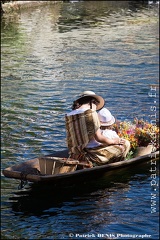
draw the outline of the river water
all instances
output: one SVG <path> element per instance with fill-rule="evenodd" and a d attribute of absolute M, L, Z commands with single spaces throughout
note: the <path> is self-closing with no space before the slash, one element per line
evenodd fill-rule
<path fill-rule="evenodd" d="M 158 3 L 144 4 L 136 4 L 129 1 L 74 1 L 54 4 L 48 4 L 5 16 L 1 20 L 1 107 L 2 136 L 1 141 L 1 169 L 19 163 L 43 154 L 48 154 L 66 148 L 64 115 L 71 109 L 72 102 L 83 90 L 91 90 L 104 97 L 106 105 L 119 120 L 130 120 L 136 117 L 151 121 L 158 117 L 158 103 L 159 93 L 158 89 L 159 67 L 159 28 L 158 17 L 159 7 Z M 152 165 L 148 163 L 135 168 L 121 170 L 104 175 L 101 179 L 64 189 L 36 189 L 29 185 L 23 190 L 17 190 L 19 180 L 5 178 L 2 173 L 1 182 L 1 225 L 2 239 L 139 239 L 159 239 L 158 227 L 159 225 L 158 171 L 153 172 L 155 177 L 153 182 L 151 176 Z"/>

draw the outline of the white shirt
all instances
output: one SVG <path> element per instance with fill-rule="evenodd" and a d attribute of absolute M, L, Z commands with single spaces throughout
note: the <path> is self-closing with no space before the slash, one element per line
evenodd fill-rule
<path fill-rule="evenodd" d="M 119 137 L 116 132 L 110 129 L 104 129 L 106 130 L 101 130 L 103 135 L 107 138 L 111 139 L 115 138 L 119 138 Z"/>
<path fill-rule="evenodd" d="M 84 108 L 82 109 L 78 109 L 70 111 L 72 112 L 67 113 L 67 117 L 68 116 L 74 115 L 82 113 L 87 110 L 91 108 Z"/>

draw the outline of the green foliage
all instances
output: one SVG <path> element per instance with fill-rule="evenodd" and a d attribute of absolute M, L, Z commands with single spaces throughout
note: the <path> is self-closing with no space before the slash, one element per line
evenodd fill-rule
<path fill-rule="evenodd" d="M 133 151 L 129 151 L 125 159 L 126 160 L 128 160 L 134 157 L 134 152 Z"/>

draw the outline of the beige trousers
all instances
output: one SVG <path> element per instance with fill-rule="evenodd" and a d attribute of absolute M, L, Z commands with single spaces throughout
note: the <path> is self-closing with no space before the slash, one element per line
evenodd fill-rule
<path fill-rule="evenodd" d="M 102 165 L 107 163 L 111 163 L 119 161 L 124 160 L 128 153 L 130 149 L 130 142 L 127 140 L 125 140 L 125 144 L 123 145 L 112 145 L 105 147 L 101 146 L 93 148 L 89 148 L 85 149 L 87 158 L 89 158 L 90 161 L 97 164 L 98 165 Z"/>

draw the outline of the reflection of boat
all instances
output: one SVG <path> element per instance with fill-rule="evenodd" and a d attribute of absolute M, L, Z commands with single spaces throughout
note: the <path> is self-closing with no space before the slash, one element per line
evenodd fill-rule
<path fill-rule="evenodd" d="M 39 160 L 42 159 L 46 162 L 50 162 L 49 164 L 57 158 L 59 159 L 63 159 L 62 163 L 63 161 L 67 159 L 67 151 L 63 151 L 61 152 L 57 152 L 53 154 L 48 156 L 44 156 L 43 158 L 36 158 L 17 165 L 12 166 L 5 169 L 3 171 L 4 176 L 11 178 L 23 180 L 27 180 L 31 182 L 38 183 L 56 183 L 54 184 L 60 183 L 65 184 L 69 182 L 75 182 L 73 183 L 83 180 L 81 179 L 86 180 L 93 179 L 100 176 L 105 173 L 114 170 L 114 175 L 115 173 L 115 169 L 118 169 L 126 167 L 131 167 L 134 165 L 136 165 L 144 162 L 155 161 L 159 159 L 159 151 L 157 151 L 153 153 L 138 157 L 127 160 L 117 162 L 94 167 L 92 168 L 88 168 L 77 170 L 73 169 L 72 167 L 73 162 L 71 165 L 72 171 L 68 172 L 62 171 L 60 173 L 56 172 L 57 173 L 42 174 Z M 66 164 L 62 164 L 62 168 L 63 166 L 65 169 Z M 77 164 L 77 160 L 73 165 Z M 53 170 L 53 165 L 55 166 L 56 165 L 52 164 L 52 168 Z"/>

